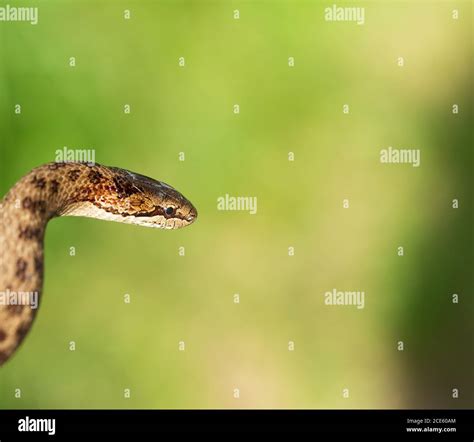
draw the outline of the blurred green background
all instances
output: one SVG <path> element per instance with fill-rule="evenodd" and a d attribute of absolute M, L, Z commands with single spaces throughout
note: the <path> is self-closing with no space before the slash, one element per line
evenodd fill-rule
<path fill-rule="evenodd" d="M 297 1 L 22 1 L 1 2 L 0 6 L 39 6 L 39 24 L 0 22 L 0 196 L 34 166 L 54 160 L 57 148 L 95 149 L 97 163 L 122 167 L 167 182 L 178 189 L 198 207 L 199 217 L 194 226 L 176 231 L 162 231 L 80 218 L 53 219 L 47 230 L 45 283 L 42 305 L 32 331 L 14 358 L 0 370 L 0 408 L 200 408 L 217 407 L 340 408 L 473 407 L 472 208 L 472 2 L 337 2 L 337 6 L 365 6 L 365 24 L 324 21 L 324 8 L 335 2 Z M 387 146 L 421 149 L 421 166 L 380 164 L 379 151 Z M 225 194 L 258 197 L 258 214 L 217 211 L 216 199 Z M 324 306 L 324 293 L 332 289 L 365 291 L 365 308 Z M 452 304 L 452 293 L 459 293 L 460 304 Z M 397 257 L 397 246 L 405 247 L 405 256 Z M 459 210 L 451 208 L 454 197 L 460 200 Z M 452 114 L 452 104 L 459 104 L 460 114 Z M 452 19 L 452 9 L 459 9 L 459 20 Z M 233 114 L 233 104 L 240 104 L 240 115 Z M 452 388 L 459 388 L 459 399 L 452 398 Z M 124 114 L 123 105 L 131 104 L 131 114 Z M 350 114 L 343 114 L 342 105 L 350 104 Z M 396 64 L 400 55 L 406 60 L 403 68 Z M 69 67 L 69 57 L 76 57 L 76 67 Z M 14 114 L 15 104 L 21 104 L 22 114 Z M 342 207 L 343 198 L 351 201 L 348 210 Z M 131 19 L 124 19 L 124 9 L 131 10 Z M 69 341 L 76 342 L 76 351 L 69 351 Z M 288 67 L 288 57 L 294 57 L 295 67 Z M 240 294 L 240 304 L 234 304 L 233 294 Z M 295 247 L 295 256 L 288 256 L 288 247 Z M 124 303 L 124 294 L 131 295 L 131 304 Z M 396 350 L 400 339 L 406 350 Z"/>

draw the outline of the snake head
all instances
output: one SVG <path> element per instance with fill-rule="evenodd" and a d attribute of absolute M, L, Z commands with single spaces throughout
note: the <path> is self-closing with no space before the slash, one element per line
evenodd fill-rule
<path fill-rule="evenodd" d="M 84 170 L 75 182 L 79 183 L 73 198 L 60 212 L 59 215 L 78 216 L 83 216 L 149 227 L 168 229 L 177 229 L 189 225 L 197 219 L 197 211 L 193 204 L 178 191 L 166 183 L 123 169 L 97 165 Z"/>
<path fill-rule="evenodd" d="M 195 221 L 197 217 L 197 211 L 193 204 L 178 191 L 166 183 L 153 179 L 149 177 L 120 169 L 122 173 L 118 174 L 113 179 L 116 191 L 118 204 L 122 208 L 121 215 L 127 218 L 126 222 L 148 227 L 171 229 L 175 229 L 187 226 Z"/>

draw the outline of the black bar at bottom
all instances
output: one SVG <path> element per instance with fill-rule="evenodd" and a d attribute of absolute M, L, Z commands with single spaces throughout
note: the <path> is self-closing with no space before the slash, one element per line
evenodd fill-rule
<path fill-rule="evenodd" d="M 0 410 L 0 442 L 16 440 L 128 440 L 132 441 L 147 440 L 223 440 L 235 439 L 270 440 L 400 440 L 460 440 L 473 441 L 473 410 Z"/>

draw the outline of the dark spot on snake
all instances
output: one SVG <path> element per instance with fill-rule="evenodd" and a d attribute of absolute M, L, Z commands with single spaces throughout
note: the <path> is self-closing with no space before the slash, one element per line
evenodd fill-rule
<path fill-rule="evenodd" d="M 57 180 L 52 180 L 50 183 L 51 192 L 55 194 L 56 193 L 58 192 L 60 184 L 59 183 Z"/>
<path fill-rule="evenodd" d="M 42 214 L 45 214 L 46 212 L 47 205 L 46 201 L 42 200 L 38 200 L 34 202 L 34 210 Z"/>
<path fill-rule="evenodd" d="M 16 277 L 22 281 L 25 281 L 26 277 L 26 273 L 28 264 L 27 263 L 23 258 L 19 258 L 17 261 L 16 266 Z"/>
<path fill-rule="evenodd" d="M 43 178 L 39 178 L 35 175 L 32 180 L 32 184 L 38 189 L 44 189 L 46 185 L 46 180 Z"/>
<path fill-rule="evenodd" d="M 40 240 L 42 232 L 43 231 L 39 228 L 31 226 L 27 226 L 23 228 L 21 226 L 20 229 L 19 238 L 21 239 L 34 240 L 32 239 L 39 240 Z"/>
<path fill-rule="evenodd" d="M 115 185 L 117 193 L 119 198 L 123 198 L 128 197 L 137 192 L 136 191 L 136 190 L 133 186 L 129 181 L 119 177 L 115 177 L 114 176 L 113 181 Z"/>
<path fill-rule="evenodd" d="M 46 208 L 47 206 L 46 201 L 42 200 L 33 201 L 30 197 L 25 197 L 22 202 L 22 207 L 33 212 L 38 212 L 42 214 L 46 214 Z"/>
<path fill-rule="evenodd" d="M 79 170 L 75 169 L 68 171 L 68 177 L 70 180 L 71 181 L 76 181 L 80 175 L 81 172 Z"/>
<path fill-rule="evenodd" d="M 37 273 L 42 273 L 43 271 L 43 261 L 42 256 L 38 255 L 39 256 L 35 256 L 34 260 L 34 264 L 35 270 Z"/>
<path fill-rule="evenodd" d="M 91 170 L 88 175 L 88 177 L 91 183 L 93 184 L 97 184 L 102 180 L 103 176 L 101 173 L 95 170 Z"/>
<path fill-rule="evenodd" d="M 25 197 L 22 202 L 22 207 L 26 209 L 30 209 L 32 207 L 33 203 L 32 199 L 29 197 Z"/>
<path fill-rule="evenodd" d="M 1 329 L 0 330 L 0 342 L 3 342 L 7 337 L 7 335 L 5 331 Z"/>

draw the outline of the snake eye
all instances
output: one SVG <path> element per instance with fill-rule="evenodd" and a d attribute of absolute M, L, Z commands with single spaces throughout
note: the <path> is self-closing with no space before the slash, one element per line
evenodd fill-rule
<path fill-rule="evenodd" d="M 165 213 L 168 215 L 173 215 L 175 210 L 175 208 L 170 206 L 165 209 Z"/>

